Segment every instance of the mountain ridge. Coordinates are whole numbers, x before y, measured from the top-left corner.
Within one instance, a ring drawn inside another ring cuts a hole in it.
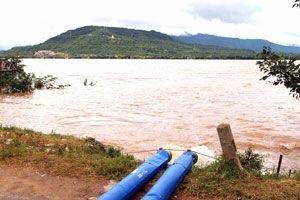
[[[207,34],[197,33],[199,34],[188,34],[176,36],[173,36],[173,38],[185,43],[190,44],[212,45],[228,48],[243,49],[249,49],[254,51],[258,53],[262,50],[264,46],[271,47],[271,48],[274,52],[285,53],[293,53],[300,54],[300,47],[296,46],[284,45],[277,44],[264,39],[245,39],[230,37],[226,37]]]
[[[10,54],[26,57],[32,57],[35,52],[42,50],[49,50],[57,52],[63,52],[74,58],[147,58],[162,59],[166,58],[181,59],[200,59],[204,58],[209,59],[215,58],[242,59],[253,58],[256,56],[254,52],[249,50],[245,50],[231,49],[220,47],[195,44],[186,44],[173,38],[172,36],[155,31],[149,31],[115,27],[95,26],[85,26],[73,30],[69,30],[56,36],[51,38],[40,44],[22,47],[15,47],[6,52]]]
[[[274,52],[285,53],[300,54],[300,47],[296,46],[289,46],[277,44],[263,39],[243,39],[230,37],[226,37],[200,33],[196,34],[188,34],[176,36],[162,33],[152,30],[150,31],[116,27],[94,26],[86,26],[67,31],[50,38],[44,42],[39,44],[20,47],[15,47],[6,51],[0,49],[0,55],[10,54],[27,57],[32,57],[35,52],[42,50],[48,50],[60,52],[64,52],[72,57],[112,58],[195,58],[193,59],[202,58],[257,58],[257,53],[261,52],[264,46],[270,47]]]

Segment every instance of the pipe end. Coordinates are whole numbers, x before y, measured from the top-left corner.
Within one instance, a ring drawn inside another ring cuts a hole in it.
[[[158,152],[159,151],[163,151],[167,153],[168,155],[168,162],[172,160],[172,153],[168,150],[163,149],[165,148],[159,148]]]
[[[189,149],[188,148],[187,152],[190,152],[193,158],[193,162],[194,164],[198,162],[198,157],[197,153]]]

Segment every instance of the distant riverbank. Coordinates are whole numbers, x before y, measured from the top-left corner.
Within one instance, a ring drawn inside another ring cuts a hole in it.
[[[82,56],[69,56],[64,58],[62,57],[45,57],[25,56],[17,56],[21,59],[111,59],[116,60],[114,59],[127,60],[127,59],[134,60],[182,60],[257,60],[261,58],[258,56],[248,56],[250,57],[237,56],[213,57],[209,56],[195,57],[167,57],[155,56],[151,57],[137,56],[94,56],[84,55]],[[1,56],[1,54],[0,53],[0,58],[3,58],[9,56],[5,54]]]

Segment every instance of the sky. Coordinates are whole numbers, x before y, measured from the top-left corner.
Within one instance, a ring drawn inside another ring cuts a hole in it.
[[[0,49],[6,49],[16,46],[31,45],[41,43],[52,37],[71,29],[75,29],[84,26],[90,25],[122,27],[146,30],[154,30],[168,34],[174,35],[203,33],[221,36],[255,39],[266,39],[273,42],[286,45],[300,45],[300,28],[299,24],[300,14],[300,9],[292,8],[293,0],[46,0],[1,0],[0,8]]]

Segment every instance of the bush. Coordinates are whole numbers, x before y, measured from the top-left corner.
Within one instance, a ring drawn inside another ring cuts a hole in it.
[[[34,85],[36,89],[41,89],[43,88],[50,89],[54,88],[54,84],[57,79],[58,78],[51,75],[47,75],[47,76],[35,78],[34,81]]]
[[[298,181],[300,181],[300,171],[296,171],[294,172],[292,177]]]
[[[58,78],[51,75],[49,75],[42,77],[37,77],[32,73],[26,73],[24,69],[24,65],[22,63],[21,65],[21,60],[17,58],[6,58],[4,59],[0,59],[0,62],[3,62],[16,64],[16,69],[15,69],[11,71],[0,72],[0,93],[20,93],[33,91],[35,89],[44,89],[42,88],[51,89],[62,89],[67,86],[71,86],[69,85],[61,85],[55,86],[55,82]]]
[[[263,166],[263,156],[257,153],[254,153],[251,148],[249,148],[242,154],[240,154],[240,160],[242,167],[248,171],[253,172],[257,174],[260,174]]]
[[[34,89],[32,83],[33,83],[34,75],[30,73],[25,73],[20,74],[16,77],[13,78],[10,84],[11,92],[14,93],[32,91]]]
[[[18,73],[14,75],[8,73],[4,73],[1,75],[1,79],[0,86],[2,89],[0,90],[4,93],[11,93],[26,92],[34,90],[32,82],[33,84],[34,75],[30,73],[26,73],[24,72],[22,73]]]

